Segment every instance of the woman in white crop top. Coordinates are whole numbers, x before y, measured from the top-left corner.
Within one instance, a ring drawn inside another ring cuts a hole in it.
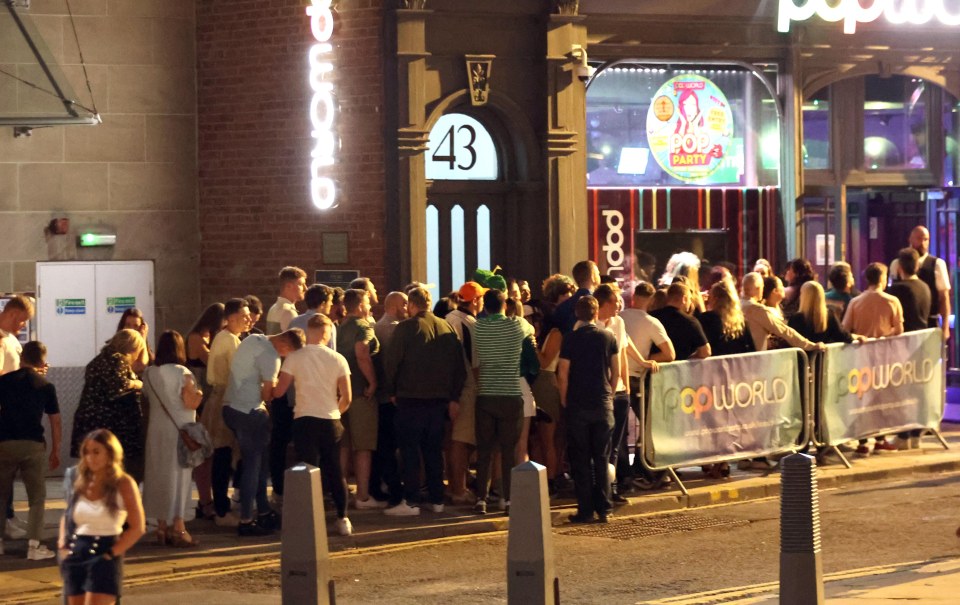
[[[68,470],[68,478],[74,479],[72,492],[68,492],[67,508],[61,522],[58,544],[65,595],[68,605],[112,605],[120,595],[122,580],[122,556],[145,532],[144,516],[139,492],[135,481],[123,471],[123,450],[115,435],[106,429],[97,429],[88,434],[83,440],[80,448],[81,458],[76,468]]]

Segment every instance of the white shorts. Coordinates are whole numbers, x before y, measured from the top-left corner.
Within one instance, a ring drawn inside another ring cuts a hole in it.
[[[528,382],[525,378],[521,377],[519,379],[523,401],[524,413],[524,418],[531,418],[536,416],[536,405],[532,390]]]

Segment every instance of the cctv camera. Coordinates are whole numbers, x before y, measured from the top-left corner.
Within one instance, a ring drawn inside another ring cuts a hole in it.
[[[591,77],[595,74],[597,68],[587,65],[583,65],[581,64],[576,67],[575,71],[577,76],[580,81],[585,83],[589,81]]]

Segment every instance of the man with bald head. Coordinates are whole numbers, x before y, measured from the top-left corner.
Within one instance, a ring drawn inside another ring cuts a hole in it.
[[[757,351],[766,351],[768,347],[768,337],[772,335],[780,337],[792,346],[808,351],[825,349],[825,345],[821,343],[813,343],[788,326],[774,311],[774,309],[763,304],[762,300],[763,288],[763,278],[759,273],[751,272],[744,276],[742,287],[742,296],[741,307],[752,338]]]
[[[942,327],[944,339],[949,338],[950,294],[950,279],[945,261],[929,253],[930,234],[926,227],[919,225],[912,229],[908,242],[910,247],[917,251],[919,257],[916,276],[929,287],[931,294],[931,303],[928,323],[928,327]],[[891,262],[889,274],[892,281],[898,281],[900,274],[899,261],[895,259]]]

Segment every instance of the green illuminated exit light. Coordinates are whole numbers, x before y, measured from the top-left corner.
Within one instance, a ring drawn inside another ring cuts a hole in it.
[[[116,234],[81,233],[79,237],[79,246],[84,247],[111,246],[116,244]]]

